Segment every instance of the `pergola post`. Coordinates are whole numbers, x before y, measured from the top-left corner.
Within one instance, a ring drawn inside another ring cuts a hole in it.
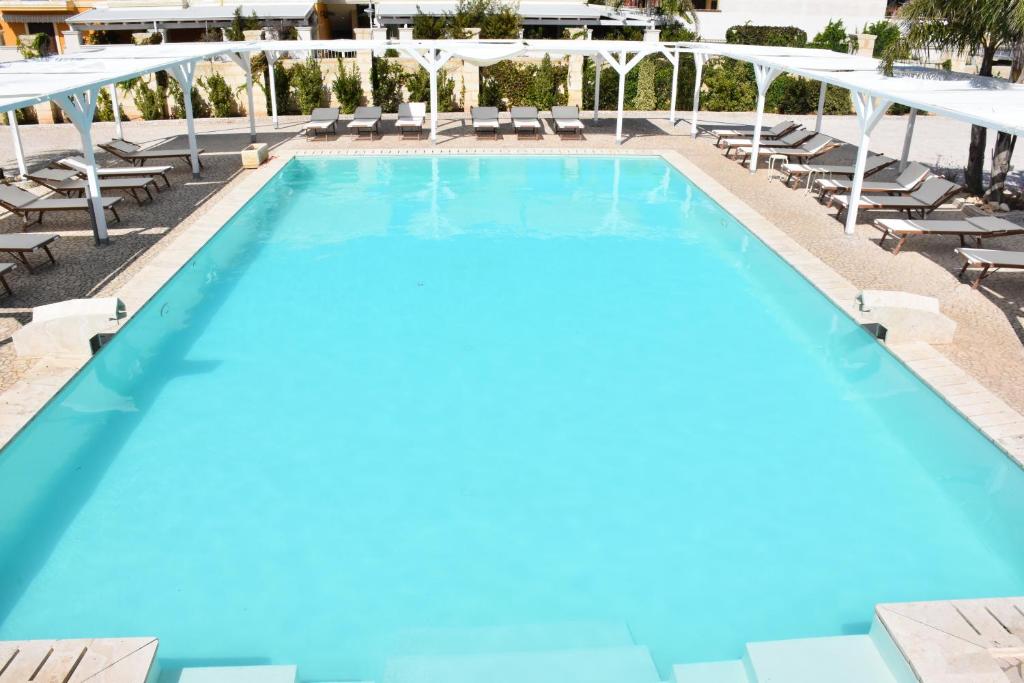
[[[824,111],[825,109],[827,89],[827,82],[822,81],[820,85],[820,89],[815,130],[816,133],[820,133],[822,128]]]
[[[194,179],[198,179],[200,175],[200,165],[195,128],[194,115],[191,97],[191,92],[194,80],[196,61],[191,61],[172,66],[167,69],[168,73],[177,80],[184,94],[183,99],[185,114],[191,166]]]
[[[778,69],[764,65],[754,64],[755,76],[758,90],[757,107],[749,167],[751,173],[755,173],[758,165],[764,109],[767,89],[782,71]]]
[[[666,52],[666,54],[673,66],[673,72],[670,99],[670,110],[669,121],[674,126],[676,122],[676,110],[678,85],[679,59],[680,55],[678,45],[672,53]]]
[[[437,77],[439,72],[451,57],[451,53],[432,47],[427,48],[425,53],[421,53],[417,47],[404,47],[404,51],[421,65],[429,73],[431,90],[430,99],[430,121],[431,125],[430,136],[431,143],[437,144],[438,98]]]
[[[901,173],[907,167],[909,160],[910,149],[912,142],[918,110],[912,107],[909,113],[906,130],[905,139],[898,168]]]
[[[623,141],[622,134],[625,86],[625,79],[628,72],[638,64],[648,53],[639,51],[633,58],[629,59],[627,50],[621,50],[617,57],[602,50],[601,54],[619,74],[618,104],[617,113],[615,142],[620,145]]]
[[[703,68],[707,57],[702,53],[694,53],[695,69],[695,81],[691,122],[691,137],[696,138],[699,132],[698,121],[702,75]]]
[[[278,129],[278,112],[276,98],[276,91],[275,66],[278,56],[278,52],[267,50],[265,54],[268,66],[268,70],[270,90],[271,108],[273,129]]]
[[[105,215],[100,192],[91,134],[91,125],[96,109],[99,86],[78,93],[59,95],[54,100],[71,121],[80,135],[86,167],[87,196],[91,209],[94,237],[97,244],[107,244],[109,240]]]
[[[253,84],[251,62],[248,53],[240,53],[232,52],[227,55],[236,65],[243,69],[246,77],[246,88],[248,108],[248,113],[250,133],[250,141],[253,142],[257,141],[255,118]]]
[[[887,100],[864,93],[853,91],[852,94],[857,113],[860,138],[852,186],[850,193],[844,229],[845,234],[854,234],[862,190],[871,133],[883,116],[891,103]]]
[[[112,103],[113,116],[115,125],[115,137],[119,139],[124,139],[121,114],[117,92],[117,84],[115,83],[109,86],[109,91]]]
[[[594,58],[595,72],[595,76],[593,116],[593,121],[597,122],[599,118],[600,98],[600,83],[601,73],[603,66],[603,61],[599,55],[595,55]]]
[[[7,116],[12,138],[12,144],[14,148],[19,174],[23,179],[27,174],[27,169],[19,130],[17,122],[15,110],[8,110]]]

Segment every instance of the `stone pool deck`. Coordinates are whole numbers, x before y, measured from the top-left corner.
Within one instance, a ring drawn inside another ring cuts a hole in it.
[[[587,119],[587,141],[561,141],[548,130],[541,141],[518,141],[508,130],[499,141],[477,141],[470,133],[463,115],[445,115],[438,143],[398,140],[388,120],[381,141],[357,142],[345,135],[310,141],[295,138],[299,118],[286,118],[278,131],[261,124],[260,140],[274,145],[272,164],[256,171],[240,171],[237,151],[249,141],[244,119],[200,121],[200,145],[207,149],[203,179],[195,182],[181,165],[171,174],[172,188],[144,207],[125,200],[122,224],[113,226],[111,246],[95,248],[83,215],[47,217],[45,225],[30,230],[58,232],[62,237],[54,250],[60,264],[31,275],[21,270],[11,278],[16,295],[0,301],[0,338],[6,338],[27,320],[32,306],[80,296],[118,295],[133,313],[292,153],[442,152],[661,153],[711,192],[757,234],[853,316],[852,298],[859,289],[894,289],[938,298],[944,313],[959,323],[953,343],[939,347],[917,344],[889,347],[969,418],[1012,453],[1024,452],[1024,334],[1018,305],[1024,295],[1024,277],[1012,274],[992,276],[978,291],[956,281],[955,240],[928,237],[910,241],[898,257],[877,246],[880,233],[865,222],[853,236],[845,236],[833,213],[804,192],[769,181],[765,170],[753,177],[736,162],[725,159],[707,138],[691,139],[685,118],[673,128],[662,113],[659,118],[628,118],[625,122],[626,143],[614,144],[614,119],[604,118],[596,124]],[[75,363],[17,359],[9,342],[0,351],[0,442],[8,439],[77,368]],[[77,137],[69,125],[22,127],[30,168],[66,152],[76,152]],[[919,146],[934,145],[939,136],[944,147],[966,149],[966,128],[949,128],[950,122],[926,116],[918,121]],[[182,121],[126,123],[126,137],[135,140],[165,139],[180,146]],[[891,153],[903,121],[895,117],[883,123],[883,130],[892,129],[877,151]],[[1007,238],[990,242],[996,248],[1024,249],[1024,238]],[[0,232],[20,231],[20,220],[0,216]],[[828,118],[825,131],[849,127],[849,117]],[[96,141],[111,137],[111,124],[96,124]],[[850,146],[831,154],[835,160],[849,159],[854,151]],[[702,121],[737,120],[733,117],[705,115]],[[12,152],[0,143],[0,150],[8,160]],[[18,381],[30,375],[37,379],[30,384]]]
[[[109,638],[101,639],[32,640],[28,641],[0,641],[0,683],[95,683],[145,683],[156,659],[158,641],[154,638]]]

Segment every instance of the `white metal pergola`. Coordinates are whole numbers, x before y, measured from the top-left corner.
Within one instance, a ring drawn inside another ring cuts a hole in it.
[[[276,90],[272,66],[282,55],[323,51],[342,52],[396,50],[415,60],[430,74],[431,96],[430,140],[437,141],[437,74],[453,58],[483,66],[518,57],[582,55],[595,60],[594,119],[598,119],[601,65],[606,62],[619,74],[615,141],[622,142],[625,77],[644,57],[661,54],[674,66],[669,118],[675,124],[679,61],[682,54],[693,53],[696,70],[690,133],[697,136],[702,72],[709,59],[727,56],[753,64],[758,92],[751,171],[756,171],[766,91],[779,74],[788,72],[821,82],[816,129],[820,130],[828,84],[851,90],[861,135],[846,231],[853,232],[871,133],[890,105],[898,102],[911,107],[901,164],[907,161],[918,109],[1017,135],[1024,135],[1024,88],[993,78],[972,77],[929,69],[900,68],[893,77],[880,74],[877,60],[812,49],[694,43],[670,43],[639,41],[523,40],[494,41],[342,40],[270,41],[207,43],[177,43],[148,46],[91,46],[57,57],[0,64],[0,112],[7,112],[20,172],[27,172],[14,114],[17,109],[53,100],[61,107],[81,135],[97,242],[107,242],[106,220],[100,205],[90,127],[101,87],[109,88],[114,105],[116,131],[121,128],[115,84],[151,73],[165,70],[182,86],[187,131],[193,176],[200,176],[196,136],[190,95],[198,61],[229,58],[245,71],[250,137],[256,139],[251,55],[263,51],[270,67],[270,96],[273,121],[277,123]]]

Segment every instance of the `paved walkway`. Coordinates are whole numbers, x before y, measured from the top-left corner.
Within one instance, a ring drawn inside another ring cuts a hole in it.
[[[959,283],[954,276],[959,264],[953,253],[956,241],[934,237],[911,240],[898,257],[877,246],[879,233],[865,223],[854,236],[845,236],[831,213],[805,193],[768,182],[766,172],[752,176],[737,163],[725,159],[706,137],[691,141],[686,123],[673,128],[662,119],[631,118],[626,121],[627,149],[671,149],[679,151],[858,287],[909,291],[939,298],[944,312],[960,324],[954,343],[939,349],[1018,410],[1024,410],[1024,330],[1019,303],[1024,299],[1024,275],[994,275],[977,291]],[[0,301],[0,339],[28,320],[30,307],[72,297],[114,293],[125,279],[160,251],[163,237],[177,226],[203,215],[209,198],[246,174],[238,170],[238,150],[249,142],[245,121],[236,119],[200,121],[201,145],[210,152],[203,180],[193,182],[184,167],[172,173],[173,190],[161,194],[152,205],[137,207],[126,201],[123,225],[113,230],[111,246],[96,248],[82,216],[47,217],[47,224],[32,231],[57,231],[63,235],[55,250],[60,265],[29,275],[21,271],[10,278],[17,295]],[[539,142],[517,141],[510,132],[494,143],[472,139],[461,115],[444,120],[438,148],[493,147],[520,149],[573,145],[614,151],[614,119],[604,119],[595,126],[588,121],[588,140],[578,143],[562,143],[549,133]],[[939,150],[966,155],[968,127],[935,117],[919,118],[914,158],[931,163]],[[21,128],[30,165],[38,165],[64,151],[73,152],[79,140],[70,126],[28,126]],[[430,143],[398,140],[388,121],[384,139],[370,143],[352,141],[348,138],[288,142],[299,149],[357,145],[378,148],[425,146]],[[125,134],[131,140],[150,141],[182,134],[183,122],[127,122]],[[904,120],[884,120],[876,137],[878,151],[897,155],[902,142]],[[0,391],[10,385],[26,367],[8,345],[0,346]],[[286,143],[297,130],[297,118],[286,118],[278,131],[261,124],[260,139],[275,145]],[[842,136],[855,126],[852,117],[828,117],[824,130]],[[992,246],[1024,250],[1024,237],[992,241]],[[96,124],[95,137],[98,142],[110,137],[113,124]],[[21,230],[18,220],[0,217],[0,232]],[[0,159],[13,159],[7,136],[0,140]],[[850,159],[852,147],[833,152],[835,159]],[[743,117],[716,115],[715,120],[737,120]]]

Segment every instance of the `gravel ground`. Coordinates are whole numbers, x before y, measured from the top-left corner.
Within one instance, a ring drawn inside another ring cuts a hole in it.
[[[956,339],[940,350],[1018,410],[1024,411],[1024,333],[1019,302],[1024,301],[1024,278],[1019,274],[994,275],[977,291],[959,283],[955,276],[960,264],[953,252],[957,240],[930,236],[910,240],[897,257],[877,245],[880,233],[865,222],[852,237],[844,235],[833,211],[822,206],[810,195],[768,180],[764,171],[753,177],[736,162],[725,159],[707,138],[690,139],[685,118],[673,129],[663,112],[649,119],[632,115],[624,122],[628,149],[676,149],[702,168],[859,288],[902,290],[939,298],[944,312],[958,322]],[[10,279],[16,295],[0,301],[0,338],[7,337],[28,319],[33,306],[76,297],[110,294],[160,249],[164,236],[202,214],[208,201],[239,177],[238,150],[249,142],[245,120],[200,120],[200,146],[206,149],[204,178],[195,182],[179,161],[171,177],[172,189],[161,193],[153,203],[138,207],[129,199],[123,200],[122,224],[113,226],[109,247],[95,247],[83,213],[47,217],[44,225],[30,228],[33,232],[57,232],[62,235],[54,250],[60,265],[30,275],[20,268]],[[518,141],[509,131],[497,142],[475,140],[461,115],[446,115],[439,130],[439,148],[527,148],[540,146],[614,148],[614,119],[604,118],[596,125],[588,120],[588,139],[583,142],[561,142],[548,131],[543,141]],[[961,167],[966,156],[969,126],[931,116],[918,119],[912,159],[954,167]],[[371,143],[351,141],[346,135],[313,141],[293,140],[300,118],[283,116],[278,131],[261,123],[258,138],[275,146],[285,144],[300,149],[355,146],[389,148],[424,146],[429,143],[397,140],[390,122],[385,122],[383,139]],[[40,166],[64,152],[76,153],[79,140],[73,128],[65,124],[21,127],[29,168]],[[167,145],[183,146],[183,121],[125,123],[125,137],[138,141],[165,140]],[[871,146],[876,151],[898,156],[903,140],[905,120],[893,116],[880,123]],[[0,391],[16,381],[28,364],[16,358],[8,339],[0,344]],[[824,131],[848,140],[857,139],[854,117],[826,117]],[[702,114],[702,122],[749,122],[750,115]],[[8,172],[14,167],[9,136],[0,136],[0,156]],[[990,241],[994,248],[1024,249],[1024,237]],[[0,216],[0,232],[21,231],[20,218]],[[113,135],[113,124],[95,124],[94,139],[100,143]],[[852,146],[830,152],[829,161],[853,158]],[[796,117],[812,123],[814,117]]]

